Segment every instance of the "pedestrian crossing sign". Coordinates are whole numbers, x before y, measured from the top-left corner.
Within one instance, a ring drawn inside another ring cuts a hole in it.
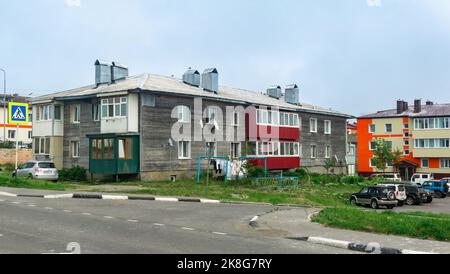
[[[22,124],[28,124],[29,122],[29,117],[28,113],[29,108],[28,104],[24,103],[9,102],[8,113],[8,118],[9,124],[13,124],[17,125]]]

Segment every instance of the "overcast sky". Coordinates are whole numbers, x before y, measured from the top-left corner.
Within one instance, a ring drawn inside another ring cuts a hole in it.
[[[189,65],[201,71],[208,67],[217,67],[220,73],[220,82],[224,85],[263,92],[269,85],[298,83],[301,88],[301,100],[355,115],[359,115],[394,107],[397,99],[405,99],[411,102],[416,98],[430,99],[442,103],[450,103],[450,1],[446,0],[173,0],[17,0],[0,2],[0,67],[8,70],[8,85],[11,91],[25,94],[32,92],[36,95],[73,88],[94,83],[94,61],[98,58],[120,62],[129,66],[131,74],[150,73],[180,76]]]

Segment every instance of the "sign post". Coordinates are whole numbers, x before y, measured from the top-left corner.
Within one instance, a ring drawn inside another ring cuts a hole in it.
[[[16,154],[15,169],[19,168],[18,167],[18,159],[19,139],[19,131],[20,125],[24,125],[29,123],[29,117],[28,112],[29,108],[28,104],[24,103],[22,103],[10,102],[8,106],[8,121],[10,125],[16,125],[16,131],[15,135],[16,143]]]

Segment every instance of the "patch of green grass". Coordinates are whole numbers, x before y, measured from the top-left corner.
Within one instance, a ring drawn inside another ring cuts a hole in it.
[[[29,189],[51,190],[56,191],[61,191],[72,190],[78,187],[75,185],[63,183],[56,183],[43,180],[36,180],[21,178],[13,178],[2,173],[0,176],[0,187],[22,188]]]
[[[446,214],[420,213],[396,213],[389,211],[379,213],[375,211],[370,211],[346,207],[348,208],[329,208],[324,210],[312,219],[314,221],[327,226],[352,230],[384,234],[404,236],[422,239],[444,241],[450,241],[450,215]],[[429,218],[434,218],[431,222]]]

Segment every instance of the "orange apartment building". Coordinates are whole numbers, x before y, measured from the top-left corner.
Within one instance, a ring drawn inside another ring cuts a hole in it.
[[[376,113],[363,116],[358,118],[357,126],[358,138],[358,173],[363,176],[369,176],[373,174],[383,172],[377,169],[373,159],[373,152],[376,139],[384,139],[392,145],[392,149],[401,151],[403,155],[401,161],[395,164],[389,163],[385,171],[386,173],[396,172],[400,173],[403,179],[409,180],[414,173],[432,173],[436,179],[446,177],[450,177],[450,104],[435,104],[429,101],[423,106],[421,100],[415,100],[414,106],[410,106],[406,101],[398,100],[396,109],[385,110]]]

